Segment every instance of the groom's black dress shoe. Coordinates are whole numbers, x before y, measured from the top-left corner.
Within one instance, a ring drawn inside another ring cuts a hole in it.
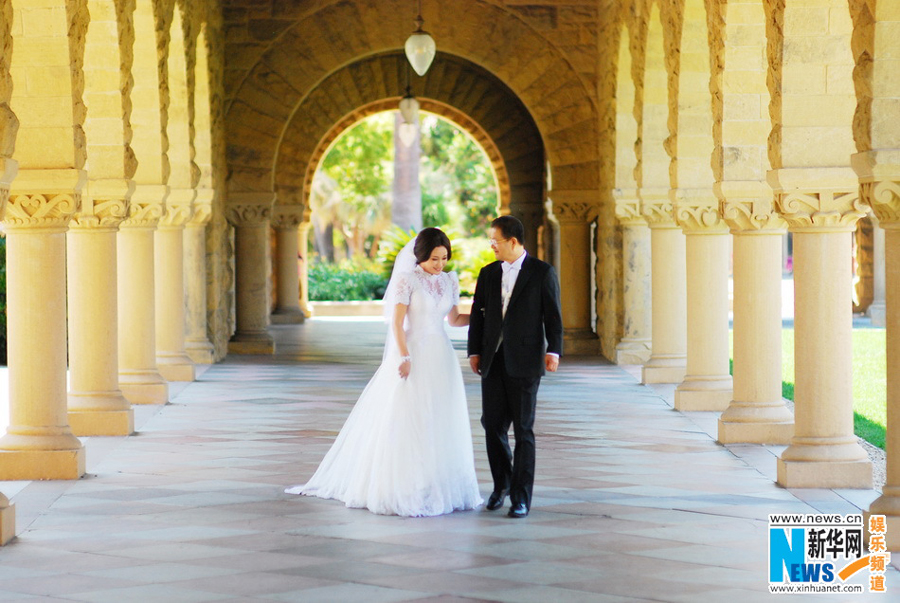
[[[486,509],[492,511],[501,508],[507,495],[506,490],[501,492],[493,492],[490,496],[486,505]]]
[[[524,518],[528,516],[529,511],[527,507],[524,503],[517,503],[513,504],[508,513],[508,516],[514,518]]]

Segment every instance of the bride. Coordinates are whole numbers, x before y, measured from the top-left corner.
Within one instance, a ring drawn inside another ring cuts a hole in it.
[[[426,228],[398,254],[385,298],[385,315],[391,324],[381,365],[360,396],[335,441],[308,483],[289,488],[284,492],[341,500],[349,507],[366,508],[375,513],[408,516],[433,516],[476,507],[482,503],[475,473],[469,416],[459,362],[443,324],[445,315],[452,326],[468,326],[469,315],[459,313],[459,284],[457,274],[442,272],[452,253],[448,235],[436,228]]]

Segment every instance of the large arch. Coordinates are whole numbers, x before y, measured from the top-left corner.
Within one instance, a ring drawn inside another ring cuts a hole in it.
[[[246,20],[247,37],[255,42],[233,47],[237,68],[226,75],[238,91],[228,101],[228,132],[229,190],[233,192],[272,191],[274,158],[279,140],[297,106],[330,77],[340,71],[349,76],[348,67],[362,58],[398,51],[409,30],[408,5],[397,0],[388,0],[375,3],[332,3],[280,19]],[[442,63],[454,55],[483,68],[508,86],[529,110],[542,137],[556,189],[583,190],[598,188],[597,112],[595,99],[579,73],[559,50],[515,12],[478,1],[461,13],[435,4],[425,16],[442,52],[424,80],[441,84]],[[400,90],[399,71],[370,72],[363,89],[382,86],[394,96]],[[361,89],[348,81],[343,91],[357,108],[364,103],[355,98]],[[343,32],[339,41],[328,36],[335,31]],[[327,111],[336,98],[317,108]],[[484,35],[471,35],[480,30]]]
[[[380,112],[397,110],[397,98],[391,98],[368,104],[352,112],[333,126],[316,146],[310,158],[302,186],[302,196],[293,195],[289,192],[296,192],[297,188],[282,183],[279,177],[283,172],[278,169],[283,156],[279,154],[279,162],[276,166],[276,205],[285,205],[297,202],[305,208],[309,206],[309,200],[313,178],[321,161],[336,140],[346,131],[365,118]],[[479,125],[463,113],[452,107],[430,99],[417,98],[422,111],[429,112],[449,120],[468,133],[483,149],[495,174],[501,211],[509,209],[511,195],[510,191],[509,176],[503,157],[495,143]]]
[[[434,74],[416,83],[415,93],[423,109],[450,118],[470,133],[485,149],[498,177],[501,206],[540,204],[542,200],[543,148],[536,126],[525,108],[511,92],[486,72],[463,60],[450,57],[434,67]],[[275,186],[279,194],[278,204],[290,204],[293,196],[288,191],[303,191],[302,198],[295,201],[305,204],[313,172],[321,154],[340,132],[366,114],[398,106],[400,89],[383,86],[363,86],[372,73],[390,74],[396,81],[406,69],[405,57],[397,53],[373,57],[350,65],[327,78],[297,108],[279,145],[276,160]],[[340,90],[351,84],[360,92],[354,95],[341,95]],[[326,99],[334,101],[329,106]]]

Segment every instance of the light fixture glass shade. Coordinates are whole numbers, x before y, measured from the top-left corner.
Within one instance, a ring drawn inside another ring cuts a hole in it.
[[[415,72],[420,76],[424,76],[431,64],[436,54],[436,44],[432,37],[427,33],[419,29],[412,33],[405,43],[405,52],[408,59]]]
[[[399,110],[403,118],[403,121],[407,124],[418,125],[418,120],[419,102],[410,94],[408,94],[402,98],[399,104]]]
[[[415,140],[417,133],[417,126],[410,123],[402,123],[399,127],[398,135],[401,141],[406,147],[410,147]]]

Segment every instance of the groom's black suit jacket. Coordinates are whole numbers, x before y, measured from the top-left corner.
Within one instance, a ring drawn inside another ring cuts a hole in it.
[[[513,377],[533,379],[542,376],[545,370],[544,358],[547,351],[562,355],[563,331],[560,302],[559,285],[555,271],[550,265],[527,254],[521,267],[504,317],[502,313],[501,281],[502,277],[502,262],[496,261],[484,267],[479,274],[473,301],[468,334],[468,356],[479,355],[481,374],[487,376],[502,336],[506,373]]]

